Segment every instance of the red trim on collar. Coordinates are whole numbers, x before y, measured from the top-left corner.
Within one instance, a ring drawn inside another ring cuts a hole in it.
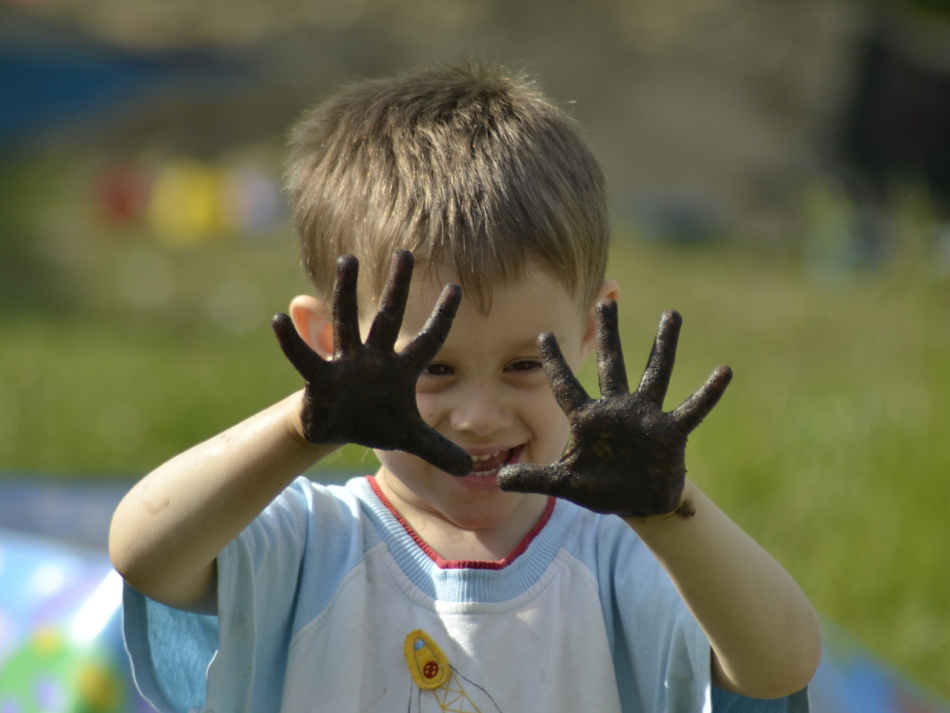
[[[403,518],[383,493],[374,476],[367,476],[368,482],[381,503],[386,506],[424,553],[441,569],[482,569],[499,570],[508,566],[525,552],[535,537],[541,532],[553,513],[556,501],[555,497],[549,497],[546,507],[541,517],[517,547],[505,558],[497,561],[477,560],[446,560],[429,546],[412,528]]]

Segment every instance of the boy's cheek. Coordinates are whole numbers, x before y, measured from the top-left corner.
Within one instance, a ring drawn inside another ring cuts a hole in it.
[[[445,387],[444,378],[437,377],[424,372],[417,378],[416,386],[417,400],[424,395],[435,393],[441,390]]]
[[[436,400],[431,392],[420,390],[417,385],[416,399],[417,401],[417,407],[421,417],[430,426],[435,428],[437,425],[439,410]]]
[[[538,460],[544,460],[550,462],[556,461],[560,456],[567,442],[570,432],[570,424],[566,415],[560,407],[549,388],[535,390],[530,399],[526,399],[522,406],[524,414],[534,438],[544,444],[543,448],[546,452],[537,456]]]

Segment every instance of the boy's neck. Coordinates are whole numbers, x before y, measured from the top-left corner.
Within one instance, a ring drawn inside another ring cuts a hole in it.
[[[393,511],[414,537],[440,558],[447,561],[465,561],[500,562],[509,558],[549,513],[548,509],[551,499],[542,495],[531,495],[524,498],[521,504],[510,516],[491,526],[474,528],[461,527],[440,514],[431,510],[414,506],[409,498],[400,495],[399,488],[393,488],[383,469],[373,479],[374,489],[388,507]]]

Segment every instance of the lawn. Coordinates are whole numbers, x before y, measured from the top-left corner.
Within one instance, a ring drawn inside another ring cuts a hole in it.
[[[609,271],[622,282],[621,323],[630,372],[643,368],[659,313],[673,307],[684,315],[679,358],[667,406],[671,409],[721,363],[732,365],[736,377],[719,406],[692,437],[687,462],[691,477],[792,572],[821,612],[917,681],[950,699],[950,530],[945,511],[950,501],[950,342],[950,284],[935,275],[930,259],[907,257],[874,272],[820,278],[798,260],[711,246],[680,248],[619,239]],[[112,303],[117,283],[111,276],[123,264],[134,286],[157,253],[135,246],[117,247],[87,266],[90,278],[83,299],[89,310],[8,314],[0,323],[0,471],[82,475],[108,473],[134,479],[175,453],[280,398],[298,385],[296,375],[280,354],[266,321],[301,288],[289,244],[206,249],[158,258],[182,285],[192,285],[190,303]],[[263,273],[265,287],[254,287],[253,317],[228,330],[228,310],[241,303],[220,298],[223,283],[234,294]],[[368,471],[373,457],[350,447],[320,469]],[[201,304],[218,304],[213,317],[197,315]],[[589,364],[582,375],[593,390],[595,381]]]

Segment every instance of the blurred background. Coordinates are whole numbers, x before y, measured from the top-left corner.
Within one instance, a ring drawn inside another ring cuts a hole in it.
[[[729,363],[737,375],[721,405],[691,440],[690,477],[794,573],[828,623],[841,671],[872,661],[904,682],[851,699],[856,712],[939,710],[930,693],[950,699],[950,329],[950,4],[945,0],[585,0],[21,0],[0,0],[0,529],[56,535],[66,549],[32,543],[36,556],[13,568],[16,539],[0,542],[0,582],[26,582],[60,601],[35,620],[44,633],[23,650],[27,627],[0,603],[0,673],[73,652],[41,623],[86,612],[78,595],[110,579],[101,557],[111,507],[131,483],[164,460],[284,396],[299,385],[269,331],[269,317],[306,289],[280,185],[286,128],[301,112],[348,81],[477,55],[536,75],[551,98],[577,119],[608,176],[615,223],[611,275],[622,281],[621,325],[630,371],[644,364],[660,312],[678,308],[685,321],[669,407],[690,393],[718,363]],[[120,694],[93,660],[85,708],[9,707],[0,710],[119,710]],[[373,455],[348,447],[311,475],[334,481],[374,469]],[[50,575],[50,557],[69,562]]]

